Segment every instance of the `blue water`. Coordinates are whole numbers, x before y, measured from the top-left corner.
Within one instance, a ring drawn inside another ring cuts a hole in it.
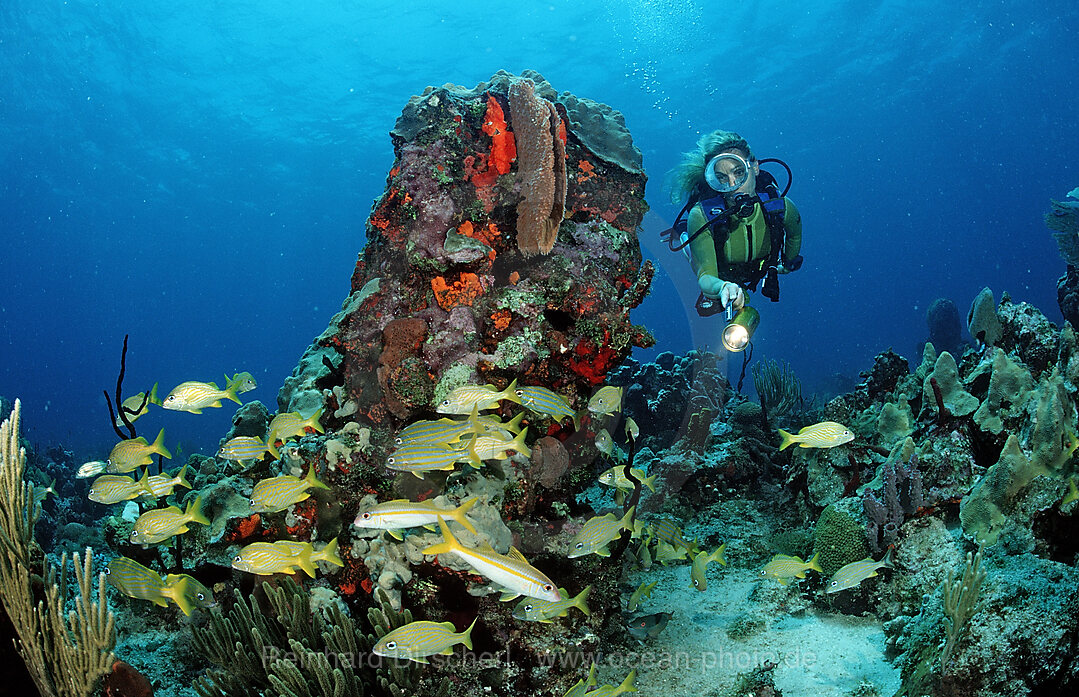
[[[226,371],[250,370],[261,385],[249,395],[275,408],[276,389],[345,298],[371,201],[381,193],[393,153],[387,133],[410,96],[447,81],[471,87],[498,70],[538,69],[556,88],[605,102],[623,111],[650,177],[643,244],[660,269],[653,294],[633,315],[657,335],[657,351],[715,345],[720,325],[691,317],[696,291],[683,258],[666,252],[655,237],[678,210],[662,191],[663,175],[703,132],[726,127],[747,137],[759,157],[782,157],[796,173],[790,195],[803,213],[805,268],[783,279],[782,303],[762,305],[763,323],[755,339],[756,356],[789,360],[808,388],[827,385],[836,373],[854,377],[888,346],[911,358],[926,335],[925,309],[938,296],[953,298],[963,314],[982,285],[1034,304],[1059,324],[1054,282],[1066,269],[1042,220],[1050,201],[1079,186],[1079,89],[1079,7],[1073,2],[883,2],[878,8],[852,1],[711,3],[681,0],[516,3],[290,2],[275,0],[212,2],[4,0],[0,13],[0,395],[23,398],[25,435],[101,457],[114,440],[101,390],[115,387],[122,338],[130,333],[126,392],[192,380],[219,380]],[[200,415],[166,412],[147,417],[143,432],[163,427],[188,451],[213,449],[235,410],[229,406]]]

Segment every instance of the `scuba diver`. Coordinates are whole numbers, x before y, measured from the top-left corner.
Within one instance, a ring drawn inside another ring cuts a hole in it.
[[[745,139],[733,132],[718,130],[700,137],[696,150],[687,153],[668,176],[676,200],[688,199],[671,228],[662,234],[672,251],[684,250],[697,276],[701,293],[695,307],[702,317],[726,311],[728,323],[723,335],[723,343],[729,351],[743,351],[759,321],[759,313],[748,304],[749,295],[763,279],[761,294],[774,302],[779,300],[778,275],[793,272],[801,266],[801,217],[796,207],[786,196],[792,179],[789,166],[777,159],[757,160]],[[774,176],[759,168],[762,163],[774,162],[784,166],[788,175],[788,185],[780,193]]]

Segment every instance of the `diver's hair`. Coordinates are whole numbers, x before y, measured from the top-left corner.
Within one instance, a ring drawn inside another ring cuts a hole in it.
[[[667,174],[667,187],[670,192],[672,202],[678,204],[683,203],[687,197],[706,184],[704,173],[706,164],[709,160],[722,152],[733,150],[739,150],[751,160],[755,159],[747,141],[735,132],[717,130],[701,136],[695,150],[684,153],[682,160]]]

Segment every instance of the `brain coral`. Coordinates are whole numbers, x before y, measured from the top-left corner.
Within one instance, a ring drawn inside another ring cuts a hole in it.
[[[824,573],[829,576],[848,563],[866,558],[868,553],[865,537],[865,529],[853,517],[832,505],[828,505],[822,512],[814,532],[814,554],[819,554],[819,564]]]

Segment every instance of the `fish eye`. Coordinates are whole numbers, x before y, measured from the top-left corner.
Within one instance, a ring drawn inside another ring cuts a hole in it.
[[[240,555],[238,555],[234,557],[233,562],[237,562],[242,560],[242,556]]]
[[[397,644],[397,643],[393,641],[386,643],[386,648],[392,650],[396,648]]]
[[[394,440],[395,445],[400,445],[403,443],[403,439],[400,437],[396,437]]]
[[[394,464],[395,462],[395,458],[391,456],[387,458],[387,464],[390,465]]]
[[[249,501],[249,505],[252,507],[256,506],[256,502],[253,498]]]
[[[692,582],[693,582],[694,587],[699,587],[699,585],[700,585],[698,581],[694,579]]]
[[[579,542],[575,544],[575,549],[580,549],[584,547],[583,542]]]
[[[106,575],[110,575],[111,573],[111,569],[107,567],[106,567],[104,571],[104,572]]]
[[[838,582],[836,581],[832,581],[830,585],[832,586],[830,587],[834,587],[838,585]]]
[[[549,592],[553,590],[553,586],[550,584],[546,584],[543,586],[543,590]]]
[[[529,604],[525,606],[524,609],[527,612],[531,612],[533,609],[533,605]]]
[[[200,592],[196,594],[197,599],[200,600],[205,600],[205,594],[201,592]]]
[[[371,518],[371,514],[368,512],[366,512],[362,514],[362,518],[365,520],[367,520]]]

